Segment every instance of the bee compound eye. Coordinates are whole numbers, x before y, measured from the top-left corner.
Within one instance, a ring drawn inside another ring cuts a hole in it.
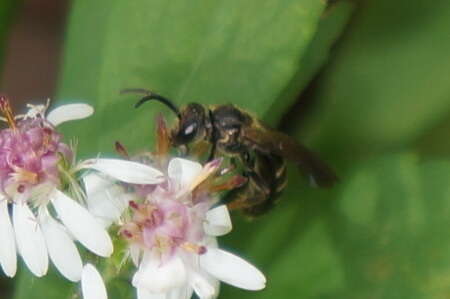
[[[195,123],[193,123],[189,125],[184,129],[183,133],[186,135],[191,135],[195,132],[197,128],[197,124]]]

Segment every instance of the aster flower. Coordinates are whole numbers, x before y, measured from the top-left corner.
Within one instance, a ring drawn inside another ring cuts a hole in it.
[[[190,298],[194,292],[202,299],[218,297],[219,281],[248,290],[259,290],[265,287],[265,277],[258,269],[239,257],[218,247],[216,237],[226,234],[232,229],[229,213],[225,205],[215,206],[217,199],[212,192],[225,188],[230,188],[240,183],[235,178],[220,186],[213,185],[215,174],[219,169],[221,160],[215,160],[203,166],[196,162],[179,158],[170,160],[166,169],[157,170],[161,173],[165,173],[164,180],[148,185],[135,185],[131,193],[113,187],[108,179],[100,174],[93,173],[85,177],[88,205],[94,208],[93,214],[102,210],[103,215],[97,215],[109,223],[114,221],[120,224],[120,234],[129,242],[129,254],[137,268],[131,283],[137,290],[137,299],[178,298]],[[126,200],[121,203],[110,201],[114,194],[126,194]],[[116,217],[124,212],[126,202],[130,207],[119,222]],[[84,292],[84,299],[96,298],[88,295]]]
[[[105,257],[110,256],[113,250],[112,242],[106,230],[82,205],[83,193],[74,175],[81,169],[75,162],[73,150],[62,141],[62,136],[56,130],[56,126],[67,121],[89,117],[93,112],[93,108],[85,104],[73,104],[60,106],[46,114],[48,105],[28,105],[29,111],[24,115],[14,116],[8,101],[5,97],[0,97],[0,109],[9,127],[0,131],[0,241],[0,264],[5,274],[11,277],[16,274],[16,251],[21,255],[26,265],[34,275],[40,277],[46,274],[48,267],[48,256],[63,276],[72,281],[80,280],[83,266],[74,239],[95,254]]]

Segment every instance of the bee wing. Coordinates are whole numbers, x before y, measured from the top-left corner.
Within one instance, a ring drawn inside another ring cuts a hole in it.
[[[310,179],[313,186],[328,188],[334,185],[338,179],[334,171],[323,161],[315,154],[289,136],[280,132],[267,128],[262,127],[252,127],[243,129],[242,136],[250,145],[250,146],[263,153],[270,154],[276,154],[283,157],[297,165],[302,173]]]

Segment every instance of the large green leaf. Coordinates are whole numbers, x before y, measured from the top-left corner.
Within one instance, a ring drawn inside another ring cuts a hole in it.
[[[302,216],[302,212],[288,204],[284,204],[284,199],[283,203],[275,212],[248,222],[239,216],[233,218],[233,222],[237,228],[235,232],[225,237],[225,244],[238,251],[245,252],[252,251],[250,258],[260,265],[271,264],[273,253],[284,246],[285,239],[294,231],[286,227],[293,227],[292,223],[296,223],[294,230],[306,230],[310,219]],[[318,30],[300,63],[301,67],[293,80],[286,90],[287,93],[291,93],[295,87],[302,89],[326,62],[331,48],[347,22],[353,7],[349,2],[343,1],[328,8],[319,23]],[[317,214],[317,205],[320,201],[316,199],[309,202],[308,198],[318,198],[324,195],[329,197],[329,193],[308,188],[303,178],[300,177],[296,171],[291,171],[288,176],[290,182],[304,182],[299,185],[307,188],[299,192],[295,185],[288,185],[288,189],[283,193],[282,198],[299,197],[294,199],[295,205],[302,206],[302,210],[310,215]],[[268,114],[265,119],[275,123],[278,118]],[[271,242],[267,245],[267,236],[271,236]],[[278,109],[275,101],[272,109]]]
[[[265,291],[250,294],[233,288],[223,288],[224,298],[334,298],[443,298],[450,290],[450,236],[447,231],[450,220],[450,161],[419,162],[416,156],[411,154],[400,154],[382,157],[353,165],[352,169],[341,175],[341,184],[333,192],[307,191],[293,184],[287,190],[285,198],[272,214],[253,223],[261,228],[253,233],[247,232],[248,239],[245,253],[267,274],[268,284]]]
[[[235,103],[260,116],[267,114],[276,100],[284,108],[276,110],[278,115],[295,99],[295,95],[287,96],[280,102],[279,98],[298,71],[298,66],[313,36],[325,5],[324,1],[309,0],[257,1],[207,1],[203,0],[185,1],[140,0],[136,1],[95,1],[79,0],[74,2],[71,14],[62,78],[60,83],[59,98],[68,101],[80,99],[92,103],[96,109],[96,114],[90,120],[63,126],[66,136],[78,136],[81,156],[94,155],[99,151],[106,153],[112,152],[114,140],[120,140],[132,150],[150,146],[155,113],[167,110],[155,104],[136,111],[131,106],[140,96],[119,96],[119,90],[128,87],[138,87],[151,88],[175,100],[179,105],[193,100],[206,104]],[[45,298],[69,298],[72,294],[72,289],[59,286],[61,278],[52,277],[32,282],[40,288],[50,288],[58,290],[59,295],[45,294]],[[114,291],[121,289],[126,279],[109,285],[111,298],[123,298],[123,293]],[[35,296],[33,289],[24,287],[17,295],[17,299]],[[29,285],[31,277],[23,274],[19,285]]]
[[[139,96],[119,96],[118,90],[128,87],[141,87],[153,89],[173,99],[179,104],[194,101],[211,104],[233,102],[260,116],[266,114],[297,72],[299,62],[315,32],[319,18],[324,8],[325,2],[313,0],[256,1],[164,1],[160,0],[118,1],[93,1],[79,0],[74,3],[63,74],[59,96],[66,99],[85,98],[95,104],[98,113],[92,120],[70,131],[82,137],[81,152],[85,153],[97,150],[109,152],[115,139],[120,139],[133,148],[139,148],[149,143],[154,113],[165,110],[160,106],[154,105],[135,112],[131,106]],[[279,105],[287,107],[295,97],[277,100]],[[103,128],[101,132],[87,129],[92,127]]]
[[[76,287],[67,281],[62,279],[59,273],[58,274],[52,266],[49,274],[42,278],[37,279],[30,273],[23,262],[19,265],[23,270],[18,273],[18,278],[15,287],[14,298],[31,298],[41,299],[50,298],[69,299],[73,297],[72,295]]]
[[[409,146],[450,113],[450,61],[447,56],[450,51],[450,2],[445,0],[429,2],[420,0],[397,0],[365,1],[356,15],[348,32],[337,48],[333,62],[326,70],[321,80],[317,83],[312,100],[317,103],[317,112],[311,119],[311,126],[304,130],[311,140],[333,156],[353,157],[357,154],[365,155],[370,152]]]
[[[286,102],[286,100],[296,98],[299,94],[312,80],[328,61],[330,54],[330,50],[341,35],[347,23],[354,8],[353,2],[345,1],[340,1],[328,7],[321,19],[318,26],[317,32],[314,36],[300,61],[297,72],[292,79],[289,84],[281,94],[276,101],[273,102],[269,113],[264,114],[264,120],[271,125],[276,125],[279,121],[286,109],[286,105],[280,103]],[[292,116],[297,119],[298,113],[293,113]],[[302,104],[302,101],[296,104]]]
[[[420,138],[417,143],[417,147],[422,154],[430,157],[439,156],[444,156],[448,157],[450,154],[450,140],[449,136],[450,128],[450,112],[446,117],[444,121],[438,123],[432,130],[428,131],[424,134]]]
[[[449,220],[448,207],[450,164],[444,161],[421,165],[413,155],[402,155],[380,158],[366,162],[362,159],[380,151],[410,145],[448,115],[450,107],[448,77],[449,66],[441,68],[441,64],[448,64],[447,54],[450,46],[448,37],[449,7],[448,2],[439,1],[429,5],[419,1],[367,1],[358,12],[347,35],[338,46],[330,67],[325,69],[312,94],[316,110],[310,120],[310,125],[297,133],[308,136],[317,149],[326,153],[333,166],[337,166],[340,182],[333,191],[306,190],[294,174],[289,177],[291,182],[280,203],[273,213],[253,222],[253,227],[244,225],[245,237],[237,236],[228,241],[235,246],[241,242],[241,250],[268,274],[268,286],[265,291],[245,295],[258,298],[442,298],[448,291],[448,245],[450,241],[446,229]],[[244,292],[231,288],[223,288],[225,298],[242,298]],[[449,134],[443,127],[441,138]],[[434,46],[441,39],[439,48]]]
[[[371,161],[355,168],[341,192],[333,214],[328,217],[330,232],[335,241],[336,250],[340,256],[345,269],[347,284],[338,297],[347,298],[441,298],[450,291],[449,277],[450,273],[450,236],[447,229],[450,222],[450,203],[449,198],[450,162],[445,160],[421,164],[414,155],[399,155]]]

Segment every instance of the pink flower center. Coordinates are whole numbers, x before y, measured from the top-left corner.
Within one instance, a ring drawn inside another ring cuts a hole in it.
[[[133,219],[124,225],[121,230],[122,236],[131,242],[137,243],[144,248],[151,250],[156,249],[165,258],[172,256],[178,248],[199,254],[205,253],[206,248],[195,244],[204,237],[202,226],[202,220],[198,218],[198,211],[194,208],[188,206],[176,200],[169,198],[165,199],[138,204],[135,202],[130,202],[133,214]]]
[[[16,123],[14,128],[7,128],[0,131],[0,182],[2,190],[7,193],[12,193],[8,186],[16,186],[13,192],[23,193],[28,191],[33,187],[39,184],[49,182],[56,184],[60,184],[58,166],[61,156],[67,159],[71,158],[72,153],[68,146],[61,142],[61,135],[55,131],[53,127],[42,118],[34,118],[20,121]],[[8,194],[12,196],[15,194]]]

